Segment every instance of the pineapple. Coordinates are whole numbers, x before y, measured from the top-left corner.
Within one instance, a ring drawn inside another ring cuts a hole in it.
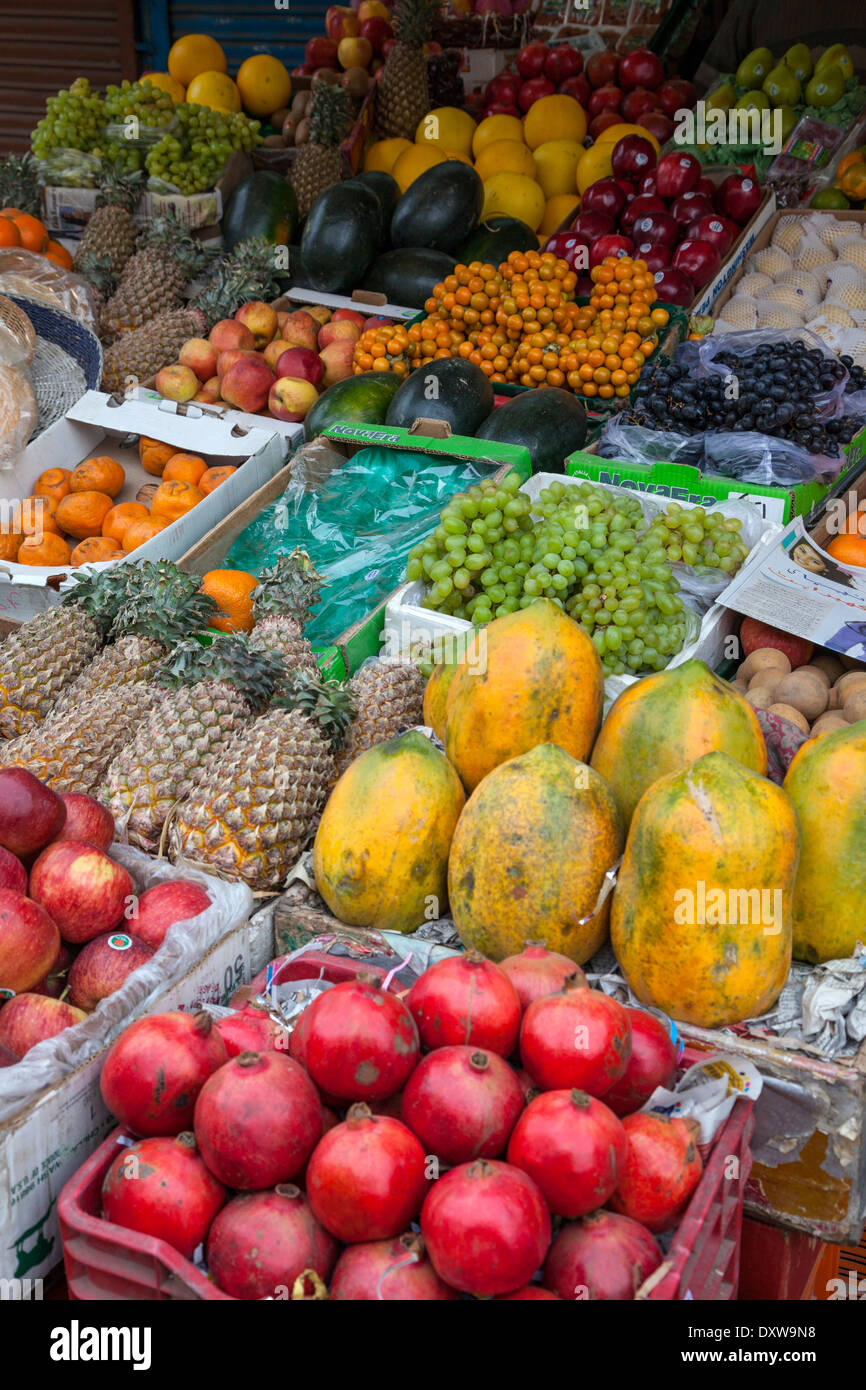
[[[93,795],[99,786],[106,768],[113,758],[133,737],[142,720],[166,695],[158,686],[137,682],[105,689],[75,704],[56,707],[37,728],[0,745],[0,765],[24,767],[59,793],[80,792]]]
[[[423,723],[423,700],[425,680],[419,668],[411,662],[395,658],[376,658],[362,666],[348,684],[356,712],[346,736],[344,746],[337,759],[338,776],[342,774],[353,760],[370,748]]]
[[[118,277],[135,251],[138,236],[138,228],[133,216],[143,190],[144,172],[140,171],[129,173],[124,171],[122,163],[119,159],[113,165],[105,164],[101,186],[96,197],[96,207],[87,224],[75,257],[75,269],[83,273],[91,257],[108,263],[112,274]]]
[[[130,567],[120,566],[98,574],[91,572],[75,575],[75,587],[64,596],[60,605],[38,615],[20,627],[0,645],[0,737],[11,738],[28,731],[44,719],[63,691],[95,657],[117,612],[125,599],[130,577]]]
[[[181,308],[188,281],[200,270],[207,258],[200,243],[191,237],[171,213],[157,218],[145,234],[143,243],[126,264],[116,291],[104,307],[101,318],[101,338],[110,342],[123,332],[143,326],[162,313]]]
[[[159,371],[163,366],[176,360],[182,346],[187,339],[200,336],[207,330],[203,315],[195,309],[187,308],[162,313],[142,327],[121,334],[105,353],[103,366],[102,389],[108,392],[124,392],[130,384],[140,385]]]
[[[42,210],[42,201],[37,166],[31,153],[27,153],[20,157],[11,154],[0,160],[0,206],[16,208],[25,213],[40,217]]]
[[[303,629],[309,617],[311,608],[318,602],[322,581],[305,551],[297,548],[288,556],[280,556],[275,566],[262,571],[252,597],[255,626],[250,638],[251,648],[279,656],[287,669],[303,668],[315,673],[317,664],[311,645],[303,636]]]
[[[385,61],[376,95],[376,121],[380,138],[401,137],[414,142],[417,126],[430,109],[427,69],[423,46],[431,37],[434,23],[439,13],[441,0],[401,0],[391,15],[397,42]]]
[[[229,254],[218,261],[202,291],[188,305],[204,314],[208,329],[223,318],[232,317],[241,304],[254,300],[272,300],[280,291],[280,274],[287,274],[288,265],[281,271],[278,267],[277,252],[285,252],[260,236],[242,241]]]
[[[192,640],[178,645],[154,677],[154,683],[167,687],[169,693],[109,766],[99,793],[134,846],[150,852],[158,850],[165,821],[176,801],[190,794],[223,748],[269,700],[284,669],[278,659],[267,653],[253,650],[241,634],[219,634],[207,648]]]
[[[241,879],[255,891],[278,889],[308,843],[316,827],[334,776],[334,750],[338,747],[352,712],[346,687],[324,685],[307,672],[298,672],[276,704],[241,733],[216,760],[180,809],[168,835],[172,860],[192,864],[232,879]]]
[[[318,83],[313,87],[309,114],[310,126],[310,141],[299,148],[291,168],[290,181],[297,197],[299,214],[302,219],[306,217],[316,199],[342,178],[342,159],[340,144],[347,132],[351,116],[349,93],[341,86]]]

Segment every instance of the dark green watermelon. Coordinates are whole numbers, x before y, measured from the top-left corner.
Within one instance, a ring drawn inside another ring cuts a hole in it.
[[[363,280],[362,289],[383,293],[390,304],[423,309],[435,285],[452,272],[456,261],[453,255],[426,248],[393,249],[377,257]]]
[[[457,250],[458,263],[468,264],[476,260],[497,267],[514,251],[538,250],[538,237],[528,225],[517,219],[501,215],[496,215],[488,218],[476,228]]]
[[[382,205],[370,186],[350,180],[327,189],[314,203],[307,217],[301,240],[302,272],[306,286],[322,291],[334,293],[350,292],[358,286],[376,254],[382,234]]]
[[[415,419],[423,417],[447,421],[455,435],[473,436],[493,408],[494,394],[490,381],[479,367],[463,358],[443,358],[418,368],[405,379],[391,401],[386,418],[386,424],[410,428]]]
[[[454,253],[476,225],[483,206],[484,190],[482,181],[473,168],[459,161],[450,160],[431,168],[416,178],[399,200],[391,220],[390,239],[394,248],[421,247]]]
[[[347,378],[329,387],[319,398],[305,417],[304,425],[305,439],[311,440],[336,423],[345,422],[376,424],[384,423],[389,406],[400,384],[400,377],[390,372],[367,372]]]
[[[494,410],[476,431],[476,437],[525,447],[529,452],[534,472],[565,473],[565,458],[585,445],[587,434],[587,419],[583,404],[573,393],[557,387],[539,387],[526,390]]]
[[[356,182],[371,188],[378,199],[382,208],[383,228],[380,240],[380,250],[384,250],[390,245],[389,236],[390,223],[400,196],[399,185],[391,175],[383,171],[372,170],[357,174],[350,182]]]
[[[292,241],[298,229],[298,207],[294,190],[285,178],[269,170],[257,170],[239,183],[230,196],[222,220],[223,250],[230,251],[242,240],[263,235],[270,243],[284,245]]]

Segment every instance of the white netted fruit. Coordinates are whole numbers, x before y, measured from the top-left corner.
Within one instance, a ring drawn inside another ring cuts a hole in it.
[[[809,271],[793,269],[782,274],[775,283],[792,287],[807,302],[817,304],[821,299],[823,292],[823,286],[817,275]]]
[[[834,249],[836,248],[836,242],[851,237],[851,224],[840,221],[830,214],[826,214],[821,220],[821,224],[817,228],[817,235],[824,244]]]
[[[796,247],[803,236],[804,232],[801,219],[793,217],[785,217],[780,219],[772,236],[771,245],[780,248],[785,252],[790,255]]]
[[[774,279],[785,271],[791,269],[793,264],[790,255],[781,247],[771,245],[756,253],[752,258],[752,265],[755,270]]]
[[[836,258],[833,250],[825,244],[816,236],[807,235],[799,243],[793,254],[792,260],[794,268],[807,271],[813,271],[823,266],[832,264]]]
[[[861,270],[866,270],[866,241],[859,238],[848,238],[843,242],[837,243],[838,256],[840,261],[844,261],[857,267]]]
[[[796,310],[801,314],[813,308],[816,302],[812,297],[808,299],[791,285],[787,283],[780,282],[773,285],[760,297],[769,301],[787,305]]]
[[[757,311],[755,301],[742,295],[738,294],[730,299],[723,309],[723,314],[725,319],[735,331],[747,331],[753,329],[757,326]]]
[[[756,297],[773,284],[772,276],[749,270],[743,276],[736,286],[736,294],[748,297]]]
[[[801,327],[804,321],[803,314],[788,306],[761,299],[756,302],[757,316],[757,327],[764,328],[787,329]]]
[[[823,318],[825,322],[844,327],[855,327],[855,322],[851,314],[846,307],[837,303],[826,301],[821,306],[819,317]]]
[[[831,282],[828,286],[828,293],[824,301],[825,305],[831,303],[842,305],[849,310],[866,310],[866,288],[863,284],[837,283]]]

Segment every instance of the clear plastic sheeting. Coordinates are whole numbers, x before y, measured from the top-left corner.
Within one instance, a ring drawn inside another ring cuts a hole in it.
[[[786,487],[835,478],[845,459],[811,454],[786,439],[753,431],[710,431],[701,434],[685,435],[674,432],[661,432],[620,422],[615,415],[606,424],[600,438],[597,453],[602,457],[650,465],[662,461],[688,465],[718,476],[728,477],[742,483]],[[861,413],[856,409],[847,410],[847,401],[862,398],[866,393],[856,393],[855,397],[843,397],[847,413]]]
[[[698,380],[714,375],[728,378],[732,372],[731,364],[718,360],[721,355],[746,358],[763,346],[770,345],[787,346],[793,337],[802,341],[809,350],[819,350],[830,365],[837,365],[837,356],[820,337],[804,328],[792,330],[759,329],[717,336],[711,335],[698,341],[688,341],[678,348],[677,360],[687,367],[691,376]],[[819,419],[832,419],[841,413],[841,403],[848,377],[847,371],[828,390],[815,394],[814,402]]]
[[[300,545],[326,580],[322,596],[304,632],[315,645],[334,642],[345,629],[361,619],[402,581],[410,549],[437,526],[441,510],[450,498],[490,473],[464,460],[449,462],[426,454],[375,447],[362,450],[316,486],[315,461],[300,451],[295,457],[292,481],[284,494],[261,513],[238,538],[227,556],[227,565],[257,573]]]

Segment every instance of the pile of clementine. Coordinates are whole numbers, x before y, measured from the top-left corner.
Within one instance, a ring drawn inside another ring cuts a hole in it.
[[[47,229],[40,219],[13,207],[0,208],[0,248],[18,248],[41,254],[69,271],[73,268],[73,260],[69,252],[59,243],[51,239]]]
[[[408,376],[412,354],[410,347],[410,330],[403,324],[392,323],[367,330],[361,334],[354,347],[353,371],[355,375],[368,371],[390,371],[401,377]]]

